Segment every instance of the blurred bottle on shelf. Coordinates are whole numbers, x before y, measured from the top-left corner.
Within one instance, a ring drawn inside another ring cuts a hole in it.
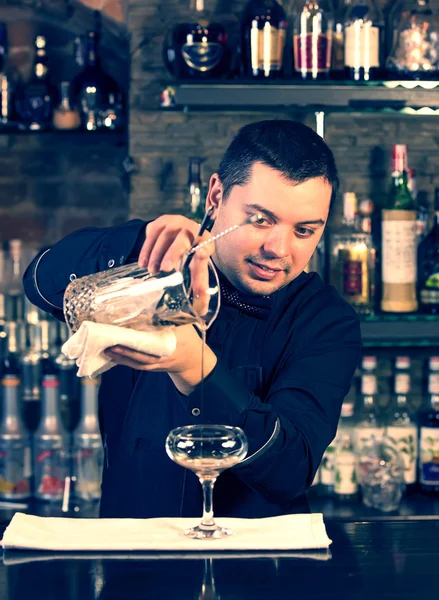
[[[386,206],[382,211],[382,290],[381,309],[385,312],[403,313],[416,311],[418,307],[416,290],[417,270],[416,260],[417,250],[417,238],[416,227],[417,213],[416,206],[408,186],[408,169],[407,146],[402,144],[393,145],[392,164],[392,183]]]
[[[175,25],[165,40],[164,50],[165,64],[172,75],[179,79],[209,79],[221,77],[227,74],[230,64],[230,50],[227,43],[228,39],[227,31],[221,23],[215,22],[213,14],[206,8],[204,0],[190,0],[189,14],[186,20]]]
[[[72,432],[78,424],[80,417],[80,396],[81,380],[76,376],[77,368],[75,360],[67,358],[60,349],[69,336],[67,324],[59,322],[57,323],[58,329],[58,335],[56,345],[56,350],[57,354],[54,358],[54,365],[57,371],[60,382],[60,397],[61,415],[64,425],[68,432]]]
[[[73,106],[72,105],[70,97],[70,82],[66,81],[62,81],[60,86],[61,92],[61,99],[59,105],[55,108],[53,116],[53,125],[55,129],[64,130],[73,130],[78,128],[81,124],[81,120],[78,108]]]
[[[353,441],[356,452],[360,454],[362,447],[369,443],[372,437],[378,441],[382,438],[384,431],[383,427],[378,416],[378,391],[377,368],[377,358],[374,356],[363,356],[361,365],[362,369],[360,380],[360,396],[358,404],[359,412],[359,417],[354,430]]]
[[[101,483],[104,455],[98,419],[98,391],[100,382],[98,378],[81,378],[81,418],[73,434],[73,473],[75,478],[75,497],[84,501],[94,501],[99,500],[101,493]]]
[[[122,96],[120,88],[114,79],[102,69],[99,51],[100,29],[100,18],[99,11],[95,11],[95,29],[89,32],[86,39],[85,67],[71,81],[70,87],[73,104],[79,109],[82,125],[85,130],[90,132],[108,127],[112,130],[112,119],[105,123],[109,117],[107,112],[115,109],[116,104],[122,103]],[[118,125],[122,122],[117,119]]]
[[[345,69],[345,20],[346,12],[353,0],[340,0],[334,7],[334,25],[332,46],[331,69],[331,79],[336,80],[343,80],[346,78]]]
[[[418,249],[418,295],[420,312],[428,314],[439,314],[439,188],[436,187],[434,205],[435,215],[433,227],[426,237],[420,243]]]
[[[22,278],[24,270],[23,257],[23,245],[21,240],[17,239],[11,239],[8,243],[8,252],[6,256],[6,262],[4,272],[5,279],[3,284],[5,307],[5,317],[6,321],[13,321],[24,322],[25,316],[25,297],[22,282]]]
[[[330,73],[334,24],[334,12],[332,2],[328,0],[306,0],[297,2],[294,6],[293,37],[294,43],[294,66],[298,77],[304,80],[312,80],[327,79]]]
[[[242,17],[242,54],[244,75],[252,78],[269,79],[278,78],[283,75],[284,63],[284,54],[287,26],[286,15],[281,3],[275,0],[250,0],[244,10]]]
[[[17,111],[19,119],[19,128],[26,130],[43,130],[49,128],[52,122],[53,108],[57,101],[57,91],[50,81],[47,55],[46,50],[46,38],[43,36],[37,36],[35,40],[35,57],[31,76],[28,82],[20,86],[17,90]]]
[[[16,374],[4,374],[1,381],[2,395],[2,416],[0,424],[0,499],[8,501],[27,499],[31,493],[31,449],[30,436],[23,423],[20,412],[19,393],[20,381]]]
[[[335,474],[334,481],[334,496],[336,500],[343,502],[351,502],[357,499],[358,493],[358,485],[356,471],[357,458],[354,449],[351,436],[346,433],[342,433],[339,445],[335,453],[334,460],[334,470]]]
[[[373,0],[352,0],[346,11],[345,22],[345,38],[344,55],[347,78],[356,81],[370,81],[381,77],[382,38],[384,29],[384,20],[379,8]]]
[[[429,360],[427,399],[428,408],[418,413],[418,422],[420,430],[419,441],[419,479],[420,487],[423,492],[439,495],[439,356],[431,356]]]
[[[396,2],[389,16],[390,31],[392,32],[392,47],[386,63],[388,75],[391,79],[438,79],[439,75],[439,17],[437,10],[432,10],[430,0],[401,0]]]
[[[362,230],[359,223],[358,214],[358,201],[355,194],[348,192],[343,195],[343,217],[341,227],[333,233],[332,238],[330,256],[330,283],[334,285],[342,297],[350,303],[361,314],[369,314],[373,313],[374,297],[374,283],[375,253],[371,233]]]
[[[201,174],[201,165],[207,159],[199,157],[189,157],[188,178],[188,193],[186,205],[184,211],[187,217],[199,223],[202,222],[205,212],[205,197]]]
[[[386,429],[386,434],[390,439],[403,460],[404,466],[404,480],[407,493],[411,493],[415,491],[417,478],[417,450],[418,430],[416,424],[410,419],[408,402],[411,391],[411,376],[410,371],[411,365],[411,361],[409,357],[401,356],[396,356],[394,364],[393,393],[393,412],[388,421]]]
[[[8,39],[6,23],[0,23],[0,130],[9,130],[15,128],[16,124],[14,109],[14,95],[18,80],[17,74],[16,70],[12,68],[8,60]]]
[[[324,234],[318,244],[314,252],[304,270],[304,271],[309,273],[314,272],[318,274],[321,277],[322,281],[326,282],[326,242]]]
[[[48,501],[60,501],[63,497],[66,477],[70,476],[69,461],[69,437],[63,425],[60,413],[59,381],[56,375],[44,375],[42,383],[42,402],[40,422],[33,436],[34,454],[34,496],[37,500]]]

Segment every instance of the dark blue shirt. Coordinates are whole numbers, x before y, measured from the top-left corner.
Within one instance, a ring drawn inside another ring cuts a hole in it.
[[[165,439],[170,430],[178,426],[197,423],[219,423],[243,427],[249,441],[248,459],[220,476],[215,486],[214,507],[216,516],[264,517],[308,510],[304,493],[312,482],[325,450],[335,435],[343,400],[348,391],[361,351],[360,327],[356,313],[337,293],[333,287],[324,285],[318,275],[302,273],[294,281],[273,295],[268,318],[258,318],[231,305],[223,305],[216,320],[207,332],[207,342],[218,357],[217,365],[205,381],[203,403],[200,385],[188,397],[180,394],[166,373],[151,373],[118,366],[103,374],[99,395],[99,415],[105,453],[101,506],[101,517],[119,517],[200,516],[202,511],[201,487],[193,473],[172,462],[165,453]],[[25,291],[31,302],[62,320],[63,293],[72,279],[136,260],[144,240],[145,222],[135,220],[113,228],[87,228],[71,234],[34,259],[24,275]]]

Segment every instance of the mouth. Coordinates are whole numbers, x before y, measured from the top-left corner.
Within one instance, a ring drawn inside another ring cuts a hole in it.
[[[256,278],[266,280],[272,280],[281,273],[284,272],[284,269],[281,269],[269,267],[263,264],[254,262],[255,261],[248,260],[248,264],[250,265],[252,273]]]

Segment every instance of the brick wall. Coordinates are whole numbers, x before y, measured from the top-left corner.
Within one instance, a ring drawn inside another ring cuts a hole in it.
[[[89,134],[77,132],[35,133],[6,134],[0,130],[0,243],[16,236],[36,247],[52,243],[67,233],[81,227],[90,225],[105,226],[122,222],[128,218],[128,188],[123,173],[122,162],[128,154],[126,134]],[[72,3],[73,11],[67,12],[64,0],[42,0],[38,9],[30,8],[27,1],[0,6],[0,20],[8,23],[9,57],[10,65],[24,80],[28,77],[33,59],[33,40],[37,34],[46,35],[51,79],[54,83],[71,79],[79,70],[74,60],[73,42],[76,35],[85,33],[93,25],[92,10],[77,3]],[[128,88],[129,62],[128,36],[125,24],[118,24],[115,19],[103,17],[102,50],[104,68],[113,74],[124,88]],[[122,5],[118,0],[109,0],[104,4],[116,15],[115,5]]]
[[[220,158],[234,133],[242,126],[255,120],[280,117],[297,118],[295,111],[275,112],[212,112],[166,113],[157,109],[162,82],[170,78],[163,66],[162,53],[164,33],[171,24],[182,17],[189,4],[189,0],[128,0],[127,21],[131,35],[132,61],[130,136],[130,153],[135,160],[139,172],[134,176],[130,204],[132,216],[151,218],[162,212],[177,212],[183,200],[186,188],[188,157],[194,155],[207,157],[203,168],[205,181],[216,168]],[[341,172],[342,190],[354,191],[361,195],[371,197],[379,203],[388,190],[391,145],[396,142],[409,144],[410,167],[417,170],[419,189],[427,192],[431,203],[433,187],[439,184],[439,174],[437,168],[437,153],[439,149],[439,119],[432,117],[405,116],[337,115],[333,114],[326,117],[326,139],[334,151]],[[237,20],[246,2],[241,0],[233,2],[206,0],[206,5],[216,8],[216,14],[222,15],[236,39]],[[313,127],[314,121],[312,115],[301,117]],[[393,3],[380,2],[386,13]]]

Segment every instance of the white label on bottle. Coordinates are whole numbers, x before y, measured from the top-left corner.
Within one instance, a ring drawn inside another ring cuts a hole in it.
[[[354,448],[357,453],[361,453],[362,448],[366,445],[372,442],[372,437],[377,441],[381,440],[384,432],[384,428],[380,427],[364,427],[358,426],[354,429],[353,442]]]
[[[435,395],[439,394],[439,373],[430,373],[429,376],[429,393],[433,395]]]
[[[356,69],[363,67],[367,70],[375,67],[379,67],[379,28],[373,26],[371,22],[363,22],[358,20],[345,28],[345,66]]]
[[[324,453],[320,467],[320,480],[322,485],[329,486],[334,486],[334,458],[336,447],[336,441],[334,440],[328,447]]]
[[[439,484],[439,428],[422,427],[420,437],[420,482],[425,485],[438,486]]]
[[[341,452],[336,460],[335,469],[335,473],[334,492],[337,494],[354,494],[358,491],[358,486],[356,474],[356,459],[354,454],[350,452],[345,453]]]
[[[250,32],[251,56],[251,65],[254,72],[259,70],[263,71],[265,76],[269,76],[271,71],[279,71],[282,67],[282,61],[285,42],[285,30],[283,27],[277,28],[266,22],[263,28],[259,30],[258,21],[254,19]]]
[[[397,373],[395,376],[395,393],[404,395],[410,393],[410,375],[407,373]]]
[[[377,392],[377,380],[376,375],[372,374],[363,374],[361,380],[361,391],[363,395],[375,395]]]
[[[382,220],[382,279],[384,283],[397,284],[412,283],[416,283],[416,254],[417,250],[416,241],[416,222],[411,220],[406,221],[398,220]]]
[[[397,449],[404,462],[404,479],[406,484],[409,485],[416,482],[417,454],[417,428],[414,426],[403,427],[389,426],[387,429],[387,436],[394,442]]]

